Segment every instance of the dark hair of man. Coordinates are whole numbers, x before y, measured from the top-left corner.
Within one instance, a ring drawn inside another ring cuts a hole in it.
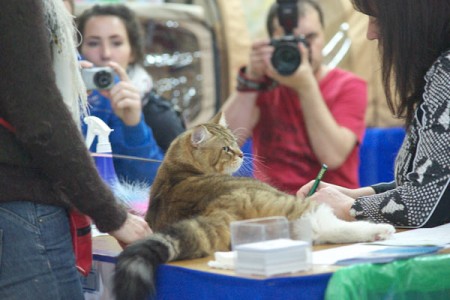
[[[446,50],[450,49],[450,1],[445,0],[353,0],[354,7],[361,12],[377,19],[380,37],[379,42],[382,66],[382,77],[388,105],[392,113],[406,120],[408,126],[413,119],[415,108],[421,103],[425,85],[424,77],[427,71],[439,56]],[[394,89],[391,88],[394,83]]]
[[[84,11],[77,19],[78,31],[83,35],[87,21],[91,18],[97,16],[115,16],[121,19],[125,26],[130,44],[132,53],[134,58],[134,63],[141,63],[144,58],[144,47],[142,35],[142,28],[138,18],[132,10],[126,6],[121,4],[112,4],[108,5],[95,5],[89,9]],[[81,49],[81,42],[79,47]]]
[[[324,27],[324,15],[322,9],[318,3],[314,0],[298,0],[297,2],[298,14],[299,18],[300,18],[304,17],[305,13],[306,10],[305,5],[309,5],[318,12],[321,25]],[[266,21],[266,25],[267,31],[270,37],[272,37],[275,29],[273,23],[275,18],[278,18],[277,13],[278,8],[278,4],[276,2],[270,7],[269,12]]]

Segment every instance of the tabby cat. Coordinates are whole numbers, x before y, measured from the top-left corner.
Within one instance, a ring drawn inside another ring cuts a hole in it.
[[[303,216],[308,215],[312,222],[315,242],[345,243],[370,241],[386,238],[394,232],[392,225],[363,222],[345,222],[336,218],[329,207],[324,205],[316,205],[308,200],[284,193],[266,184],[251,178],[243,177],[234,177],[230,175],[239,169],[243,161],[243,154],[237,144],[236,139],[224,123],[223,116],[219,113],[212,121],[189,130],[174,140],[168,150],[151,189],[150,204],[145,218],[155,233],[146,239],[130,245],[119,255],[114,276],[114,290],[117,300],[132,299],[145,299],[150,294],[155,294],[155,271],[158,265],[169,261],[204,257],[212,254],[216,251],[228,251],[230,247],[230,221],[275,216],[285,216],[291,221]]]

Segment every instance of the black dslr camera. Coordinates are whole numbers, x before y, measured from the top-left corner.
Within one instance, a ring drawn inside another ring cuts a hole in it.
[[[275,48],[273,55],[272,53],[271,61],[275,69],[282,75],[290,75],[294,73],[301,63],[302,58],[300,50],[298,48],[298,43],[301,42],[308,47],[309,46],[306,40],[302,37],[293,35],[293,30],[298,26],[298,17],[297,0],[277,0],[277,15],[280,25],[284,28],[285,35],[278,39],[272,39],[271,43]]]

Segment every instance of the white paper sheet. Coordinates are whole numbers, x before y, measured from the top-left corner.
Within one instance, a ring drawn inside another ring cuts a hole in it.
[[[387,246],[374,245],[360,244],[354,244],[346,246],[339,247],[318,251],[314,251],[312,255],[312,261],[313,265],[332,265],[341,260],[348,259],[360,256],[367,254],[372,251],[379,250],[387,248]]]
[[[444,246],[450,243],[450,223],[432,228],[420,228],[394,234],[390,239],[383,241],[378,241],[370,244],[396,246],[425,246],[430,245],[439,246]]]
[[[379,241],[371,243],[362,243],[339,247],[313,252],[313,265],[331,265],[341,260],[362,256],[372,251],[379,250],[392,246],[442,246],[447,248],[450,247],[450,223],[432,228],[420,228],[394,234],[390,239],[383,241]]]

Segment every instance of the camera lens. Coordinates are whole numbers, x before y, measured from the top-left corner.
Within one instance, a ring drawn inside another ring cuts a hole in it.
[[[283,43],[277,46],[276,46],[273,54],[271,60],[273,65],[278,72],[282,75],[289,75],[293,74],[301,63],[301,54],[299,50],[297,45],[293,43]]]
[[[108,87],[112,84],[113,80],[113,78],[112,73],[108,72],[103,70],[98,72],[94,75],[94,82],[96,86],[100,89],[104,89]]]

